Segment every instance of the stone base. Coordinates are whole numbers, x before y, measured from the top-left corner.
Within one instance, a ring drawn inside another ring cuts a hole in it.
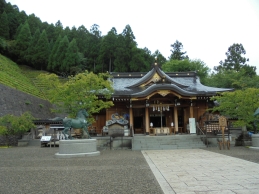
[[[96,139],[81,139],[79,140],[60,140],[59,143],[59,152],[55,154],[55,157],[58,158],[66,158],[79,157],[92,156],[96,156],[100,155],[100,153],[97,149]]]
[[[252,137],[252,146],[255,147],[259,147],[259,134],[253,134]]]

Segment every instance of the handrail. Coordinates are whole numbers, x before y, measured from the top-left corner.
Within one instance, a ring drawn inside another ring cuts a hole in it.
[[[198,131],[202,133],[202,135],[206,135],[205,134],[201,128],[199,126],[198,122],[196,122],[196,127],[200,130]]]

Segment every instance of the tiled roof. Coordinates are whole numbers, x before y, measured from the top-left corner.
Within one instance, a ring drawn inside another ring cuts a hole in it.
[[[113,82],[114,92],[113,96],[141,97],[149,94],[157,90],[171,90],[185,96],[210,96],[215,95],[217,92],[230,91],[234,90],[230,88],[218,88],[206,86],[200,83],[199,77],[196,74],[196,72],[178,72],[164,73],[159,67],[155,67],[146,73],[142,72],[130,73],[111,73]],[[163,77],[164,81],[157,82],[142,86],[141,85],[145,83],[152,78],[156,72],[160,77]]]

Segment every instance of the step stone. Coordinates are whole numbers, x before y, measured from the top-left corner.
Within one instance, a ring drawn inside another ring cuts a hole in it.
[[[166,149],[164,150],[177,149],[190,149],[205,148],[206,146],[202,141],[200,136],[194,135],[175,135],[171,136],[135,136],[132,140],[132,150],[161,150]]]

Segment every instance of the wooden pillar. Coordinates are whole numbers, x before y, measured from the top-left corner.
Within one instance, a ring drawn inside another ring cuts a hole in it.
[[[130,120],[129,118],[130,122],[130,127],[134,128],[133,127],[133,110],[131,106],[129,110],[130,114]]]
[[[170,107],[169,116],[170,114],[169,119],[169,126],[171,130],[170,134],[172,134],[176,131],[174,129],[175,125],[173,127],[171,125],[172,122],[175,124],[174,122],[173,115],[173,108]]]
[[[193,111],[193,107],[191,105],[190,107],[190,118],[194,118]]]
[[[174,110],[174,123],[175,131],[178,132],[178,115],[177,108],[175,105]]]
[[[145,107],[145,123],[146,127],[145,131],[146,129],[146,134],[149,135],[149,130],[150,132],[149,127],[149,108],[147,107]]]

